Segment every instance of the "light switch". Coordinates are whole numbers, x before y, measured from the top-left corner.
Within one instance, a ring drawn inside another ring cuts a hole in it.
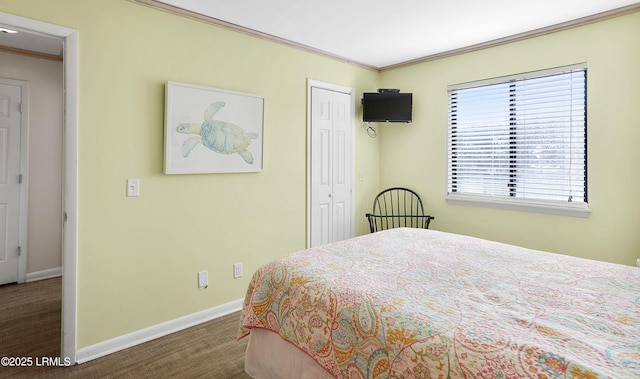
[[[130,197],[134,197],[139,196],[139,179],[127,179],[127,196]]]

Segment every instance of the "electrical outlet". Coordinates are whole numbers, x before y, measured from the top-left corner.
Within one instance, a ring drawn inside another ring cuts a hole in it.
[[[233,276],[234,278],[238,278],[242,277],[243,273],[242,272],[242,263],[235,263],[233,266]]]
[[[207,288],[208,286],[208,271],[204,270],[206,271],[202,271],[198,272],[198,287],[201,288]]]
[[[139,196],[139,179],[127,179],[127,196],[130,197],[135,197]]]

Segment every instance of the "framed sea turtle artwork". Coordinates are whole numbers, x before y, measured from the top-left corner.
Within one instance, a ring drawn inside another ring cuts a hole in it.
[[[258,95],[170,81],[166,84],[164,174],[191,174],[257,172],[261,171],[263,166],[263,121],[264,99]]]

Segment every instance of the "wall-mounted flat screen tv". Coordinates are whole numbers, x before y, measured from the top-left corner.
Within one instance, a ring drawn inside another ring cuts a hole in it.
[[[379,93],[363,93],[362,106],[363,104],[363,122],[402,122],[407,123],[412,121],[412,93]]]

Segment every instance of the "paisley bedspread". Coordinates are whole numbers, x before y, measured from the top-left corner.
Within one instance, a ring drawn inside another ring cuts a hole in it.
[[[278,332],[283,339],[295,345],[337,378],[640,378],[640,269],[632,267],[537,251],[469,237],[422,229],[393,229],[298,252],[261,267],[252,278],[243,306],[240,336],[248,334],[253,327]]]

